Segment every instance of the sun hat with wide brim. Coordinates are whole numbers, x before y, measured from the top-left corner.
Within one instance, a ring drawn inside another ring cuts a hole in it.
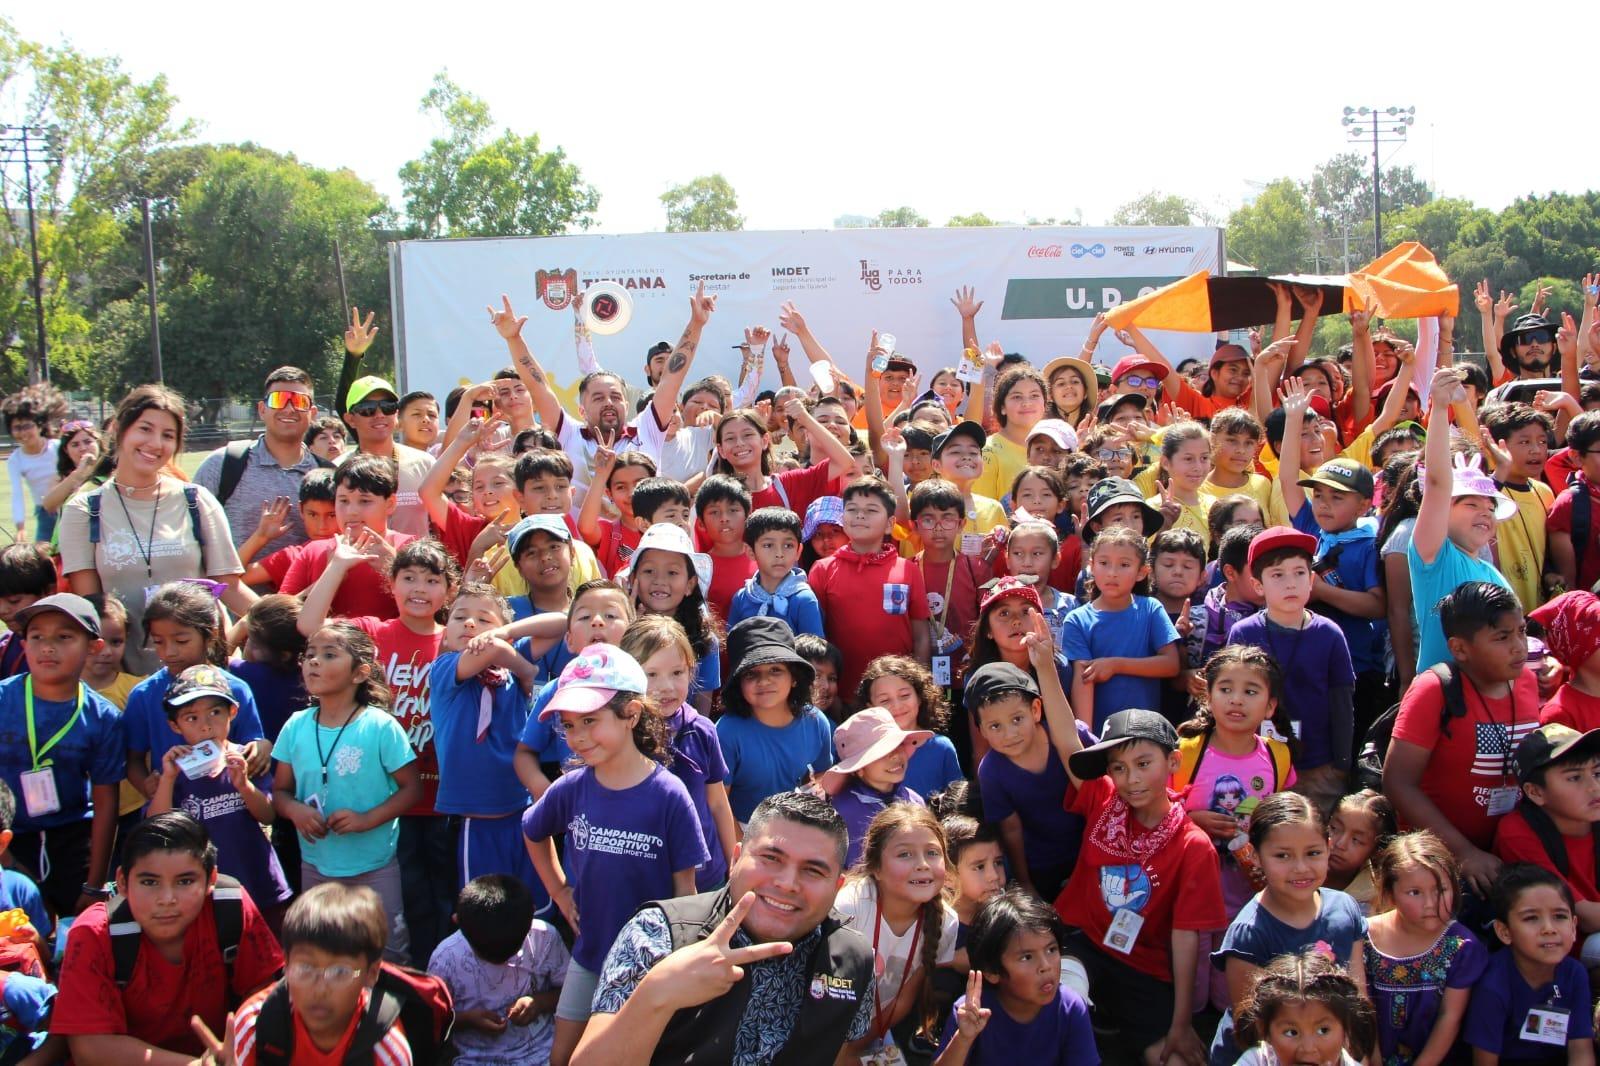
[[[1048,392],[1049,386],[1056,372],[1064,368],[1071,368],[1077,372],[1085,387],[1087,406],[1091,410],[1097,405],[1100,388],[1095,369],[1091,364],[1081,358],[1062,356],[1051,360],[1044,366],[1043,373]]]
[[[654,549],[684,555],[689,561],[696,575],[702,596],[708,594],[712,575],[712,561],[709,555],[695,550],[689,535],[682,527],[669,523],[657,523],[650,526],[643,534],[630,559],[630,563],[624,578],[630,578],[633,567],[646,551]]]
[[[730,683],[747,671],[758,666],[776,663],[783,663],[804,673],[808,680],[814,677],[814,666],[793,649],[795,633],[783,619],[767,616],[756,616],[739,621],[728,631],[727,640],[729,671],[725,681]]]
[[[840,759],[826,772],[844,775],[854,773],[894,752],[908,740],[917,748],[934,736],[930,730],[905,730],[900,728],[889,711],[880,707],[869,707],[853,715],[834,730],[834,743]]]

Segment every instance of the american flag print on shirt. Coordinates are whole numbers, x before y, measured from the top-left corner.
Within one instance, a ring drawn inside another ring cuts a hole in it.
[[[1528,720],[1509,725],[1495,722],[1485,723],[1475,723],[1475,752],[1471,772],[1476,775],[1501,778],[1515,773],[1511,755],[1523,738],[1538,727],[1537,720]]]

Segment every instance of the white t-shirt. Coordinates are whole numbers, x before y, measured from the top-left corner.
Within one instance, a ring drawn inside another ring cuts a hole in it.
[[[10,484],[13,525],[20,531],[27,515],[22,486],[25,481],[36,507],[50,490],[57,475],[57,458],[60,441],[52,438],[47,440],[41,452],[30,456],[19,446],[13,449],[7,459]]]
[[[917,928],[914,922],[902,936],[894,934],[888,923],[880,919],[876,937],[875,967],[878,1001],[886,1011],[898,994],[907,976],[920,968],[924,939],[930,931],[924,929],[918,939],[915,958],[910,958],[912,940]],[[851,878],[838,893],[834,909],[845,919],[845,923],[858,931],[871,943],[874,939],[873,923],[877,910],[877,890],[875,881],[870,878]],[[943,905],[936,964],[945,965],[954,960],[958,927],[957,914],[947,905]]]
[[[665,428],[658,425],[653,407],[647,407],[636,419],[638,449],[656,460],[658,476],[684,482],[697,475],[705,472],[714,442],[714,426],[685,426],[669,441],[665,439]]]
[[[393,455],[398,467],[397,508],[388,520],[388,529],[420,537],[429,535],[429,518],[420,496],[420,486],[435,464],[435,459],[426,452],[395,442]],[[340,455],[337,461],[342,462],[357,452],[360,448],[350,448]]]
[[[598,443],[591,435],[585,433],[586,425],[564,410],[556,434],[562,449],[574,463],[572,513],[575,517],[581,508],[594,473]],[[640,448],[638,433],[641,421],[653,421],[653,415],[640,415],[626,424],[626,429],[633,432],[616,443],[614,450],[619,453]]]

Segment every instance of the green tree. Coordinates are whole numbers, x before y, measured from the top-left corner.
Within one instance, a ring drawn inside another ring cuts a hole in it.
[[[1303,269],[1304,258],[1311,244],[1312,228],[1310,206],[1299,184],[1292,179],[1282,178],[1266,186],[1252,203],[1235,210],[1228,220],[1226,232],[1227,255],[1232,259],[1248,263],[1263,274],[1298,272]]]
[[[1368,260],[1373,240],[1370,156],[1350,151],[1336,156],[1316,168],[1307,189],[1320,231],[1321,248],[1325,257],[1333,247],[1342,250],[1346,230],[1350,236],[1352,269]],[[1393,244],[1391,229],[1393,218],[1405,209],[1422,205],[1432,199],[1431,192],[1408,165],[1382,169],[1380,176],[1385,235],[1383,253]]]
[[[1111,217],[1110,226],[1188,226],[1194,224],[1196,217],[1201,214],[1199,207],[1192,201],[1177,195],[1164,195],[1152,190],[1118,207]]]
[[[421,110],[443,122],[444,135],[433,140],[420,158],[407,162],[399,172],[408,216],[416,233],[425,237],[468,236],[548,235],[590,227],[600,197],[560,147],[544,152],[537,134],[519,135],[508,129],[495,138],[489,105],[440,72],[422,101]]]
[[[916,228],[927,227],[929,223],[928,219],[920,214],[914,208],[904,207],[882,210],[871,225],[884,228]]]
[[[667,214],[667,232],[735,231],[743,229],[745,218],[738,213],[737,196],[732,186],[722,174],[715,174],[698,177],[685,184],[672,187],[660,197]]]
[[[959,215],[951,217],[945,225],[949,227],[990,227],[1000,225],[997,221],[990,219],[985,213],[978,212],[967,215]]]

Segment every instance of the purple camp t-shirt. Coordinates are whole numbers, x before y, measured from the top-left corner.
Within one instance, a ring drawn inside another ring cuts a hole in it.
[[[919,806],[927,806],[922,796],[902,783],[889,793],[878,792],[854,776],[841,792],[832,798],[832,804],[847,826],[849,842],[845,867],[853,867],[860,856],[868,827],[875,816],[891,803],[909,803]]]
[[[983,757],[978,767],[978,782],[986,820],[997,825],[1015,812],[1021,819],[1025,858],[1031,870],[1071,869],[1076,860],[1084,827],[1084,819],[1063,809],[1069,781],[1066,770],[1053,744],[1048,746],[1047,762],[1042,772],[1032,773],[999,753],[992,750]],[[1077,723],[1079,735],[1086,746],[1096,742],[1083,723]]]
[[[991,1010],[988,1022],[972,1046],[967,1059],[969,1063],[1026,1063],[1031,1066],[1096,1066],[1100,1061],[1087,1008],[1083,1000],[1070,989],[1059,987],[1055,1001],[1044,1007],[1029,1023],[1018,1022],[1009,1015],[991,985],[985,984],[982,1004]],[[949,1011],[940,1045],[941,1052],[949,1046],[955,1036],[957,1011],[967,1000],[963,995]]]
[[[1337,688],[1352,688],[1356,681],[1346,637],[1337,624],[1325,617],[1309,613],[1300,629],[1290,629],[1270,622],[1265,610],[1235,624],[1228,643],[1253,645],[1262,648],[1280,665],[1284,676],[1284,702],[1300,742],[1300,751],[1294,765],[1301,771],[1318,768],[1333,761],[1333,735],[1331,719],[1330,693]]]
[[[686,703],[665,721],[673,753],[672,771],[684,784],[697,814],[709,859],[696,871],[696,885],[701,892],[719,888],[726,880],[728,864],[707,800],[707,786],[726,782],[728,770],[713,722]]]
[[[277,855],[264,832],[262,825],[250,812],[226,772],[214,776],[190,781],[180,770],[173,791],[174,810],[186,813],[201,823],[217,847],[217,870],[238,880],[259,908],[266,908],[287,900],[291,894]],[[272,791],[270,774],[253,779],[254,786],[270,798]]]
[[[674,897],[673,873],[682,870],[696,870],[708,857],[698,819],[684,784],[664,767],[657,766],[645,780],[628,789],[614,790],[602,786],[588,767],[560,776],[522,818],[523,833],[531,840],[543,840],[561,832],[567,833],[563,861],[580,917],[580,929],[571,955],[586,970],[598,973],[618,932],[642,902]]]

